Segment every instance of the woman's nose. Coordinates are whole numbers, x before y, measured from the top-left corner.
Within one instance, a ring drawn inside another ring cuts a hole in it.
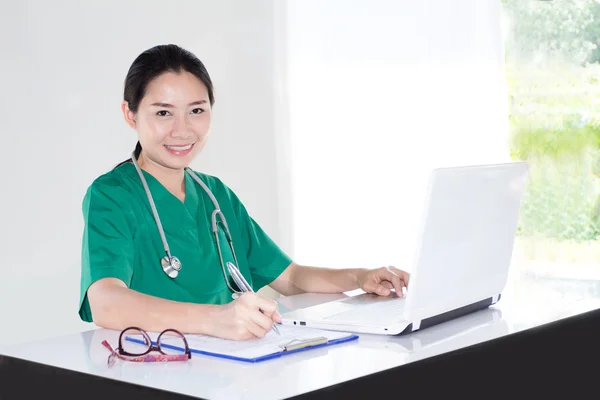
[[[183,116],[176,119],[172,128],[171,135],[172,137],[184,139],[190,136],[192,136],[193,132],[186,119],[185,116]]]

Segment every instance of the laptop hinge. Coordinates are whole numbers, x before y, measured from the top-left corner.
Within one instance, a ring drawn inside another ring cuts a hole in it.
[[[412,328],[413,332],[414,330],[418,330],[420,328],[421,320],[417,320],[412,322]]]

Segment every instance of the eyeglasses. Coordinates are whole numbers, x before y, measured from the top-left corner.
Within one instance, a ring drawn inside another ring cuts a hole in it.
[[[191,353],[185,336],[180,332],[174,329],[166,329],[159,334],[154,345],[148,333],[141,329],[136,327],[129,327],[120,332],[119,339],[119,345],[116,350],[105,340],[101,343],[112,353],[108,356],[107,362],[110,367],[114,364],[117,358],[127,361],[140,362],[152,362],[185,361],[191,359]],[[154,351],[159,353],[149,354]]]

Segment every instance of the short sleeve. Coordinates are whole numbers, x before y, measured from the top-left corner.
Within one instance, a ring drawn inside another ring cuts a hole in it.
[[[265,286],[270,284],[291,264],[292,260],[272,239],[263,229],[249,214],[246,208],[234,192],[229,187],[225,186],[241,230],[241,234],[246,248],[246,257],[252,276],[253,286],[256,291]]]
[[[133,273],[134,254],[133,247],[133,234],[129,224],[124,206],[127,202],[129,195],[125,189],[117,184],[113,185],[101,184],[94,182],[87,191],[83,201],[82,208],[84,223],[81,260],[81,280],[79,314],[81,319],[88,322],[94,322],[87,297],[87,290],[91,284],[102,278],[113,277],[121,280],[129,287]]]

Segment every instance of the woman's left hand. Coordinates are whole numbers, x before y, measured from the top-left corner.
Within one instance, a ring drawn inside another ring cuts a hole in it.
[[[358,274],[357,279],[360,288],[368,293],[375,293],[381,296],[389,296],[393,288],[397,295],[401,297],[403,296],[403,288],[408,287],[409,279],[409,274],[406,272],[392,266],[369,270],[363,270]]]

